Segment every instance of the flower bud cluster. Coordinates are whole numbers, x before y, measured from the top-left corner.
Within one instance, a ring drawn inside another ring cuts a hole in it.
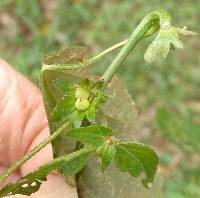
[[[87,109],[88,109],[89,105],[90,107],[89,95],[90,95],[88,90],[84,88],[80,87],[78,87],[75,92],[75,96],[77,100],[76,101],[75,106],[78,110],[83,111]]]

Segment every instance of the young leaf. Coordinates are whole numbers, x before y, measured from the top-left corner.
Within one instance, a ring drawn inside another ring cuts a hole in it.
[[[180,48],[183,48],[183,45],[180,39],[178,34],[181,34],[186,36],[191,35],[196,35],[196,33],[189,31],[185,28],[178,28],[171,26],[170,21],[164,20],[160,22],[160,29],[158,34],[153,42],[148,47],[144,56],[145,62],[148,63],[148,64],[153,62],[158,56],[162,56],[165,58],[166,58],[169,52],[170,48],[171,45],[173,49],[175,47],[182,49]]]
[[[107,137],[108,137],[112,135],[112,130],[108,128],[95,126],[89,126],[87,127],[82,127],[77,129],[73,129],[67,132],[66,135],[68,137],[70,137],[76,140],[77,141],[96,147],[96,148],[100,146],[104,143],[105,143]]]
[[[115,155],[116,149],[115,145],[114,144],[110,144],[106,143],[102,145],[101,148],[98,149],[98,153],[100,154],[102,161],[101,167],[102,171],[105,171],[108,166],[113,159]]]
[[[94,105],[91,105],[88,109],[86,113],[86,117],[89,122],[94,123],[95,123],[95,110],[96,110]]]
[[[121,143],[117,145],[116,144],[116,149],[115,158],[116,166],[122,171],[129,172],[131,176],[137,177],[143,172],[145,173],[146,177],[146,178],[142,180],[143,185],[148,188],[150,187],[153,181],[156,171],[158,164],[158,158],[154,150],[147,146],[142,144],[132,143]]]
[[[74,126],[74,128],[80,128],[82,124],[82,122],[85,116],[85,112],[80,112],[82,111],[79,112],[78,110],[74,110],[72,114],[70,115],[69,119],[73,122]]]
[[[66,95],[62,97],[60,101],[59,101],[54,109],[54,110],[51,116],[51,121],[62,121],[66,119],[67,119],[67,118],[75,109],[75,103],[76,99],[74,95],[73,94],[71,95]]]
[[[55,159],[44,165],[39,168],[34,172],[30,173],[27,175],[21,178],[16,182],[10,184],[6,186],[0,190],[0,197],[2,197],[10,195],[21,194],[26,195],[30,195],[35,192],[38,191],[42,182],[47,180],[47,174],[51,172],[53,170],[62,168],[64,165],[66,169],[66,167],[69,163],[69,165],[66,172],[72,175],[74,175],[84,166],[87,159],[88,154],[92,152],[93,151],[87,148],[83,148],[83,149],[77,151]]]
[[[179,38],[176,28],[172,27],[168,28],[170,29],[160,29],[160,30],[157,36],[153,42],[151,43],[147,49],[145,54],[144,57],[145,60],[147,64],[154,62],[157,57],[158,56],[162,56],[165,58],[166,58],[169,52],[170,48],[171,45],[176,47],[179,48],[183,48],[183,45]]]

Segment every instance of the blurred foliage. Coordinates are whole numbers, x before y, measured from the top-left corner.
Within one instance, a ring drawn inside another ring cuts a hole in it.
[[[41,58],[45,53],[62,48],[67,46],[78,45],[88,46],[92,55],[96,54],[107,47],[121,41],[129,36],[133,29],[148,12],[161,7],[167,9],[171,14],[173,19],[173,23],[180,27],[187,25],[189,29],[199,33],[200,29],[199,23],[200,17],[200,0],[178,0],[174,1],[164,0],[151,0],[147,1],[141,0],[100,0],[88,0],[84,1],[78,0],[28,0],[28,4],[26,0],[0,0],[0,56],[4,58],[21,72],[27,76],[36,83],[41,65]],[[143,141],[154,145],[160,153],[161,161],[161,170],[166,177],[164,188],[167,198],[186,198],[190,197],[195,198],[200,196],[199,188],[200,182],[200,177],[198,168],[200,161],[195,152],[199,147],[198,142],[200,130],[199,131],[200,117],[200,94],[199,90],[200,84],[200,58],[199,54],[200,44],[198,36],[184,39],[185,49],[171,52],[165,60],[161,59],[152,65],[146,65],[143,59],[143,55],[147,46],[152,38],[144,39],[129,56],[119,72],[119,77],[124,81],[136,103],[140,114],[136,124],[136,130],[138,130]],[[102,73],[117,53],[115,52],[107,57],[94,68],[98,73]],[[159,106],[163,110],[156,113]],[[182,163],[189,160],[192,163]],[[158,120],[154,120],[157,113]]]
[[[190,114],[184,117],[176,112],[170,111],[166,109],[162,108],[158,109],[156,118],[160,127],[164,137],[169,139],[169,141],[173,141],[175,143],[180,147],[186,151],[191,152],[199,152],[200,150],[200,146],[199,142],[200,138],[200,125],[195,123],[192,119],[192,118],[191,114]]]

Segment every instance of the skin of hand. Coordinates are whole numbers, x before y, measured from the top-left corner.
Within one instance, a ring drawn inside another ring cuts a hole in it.
[[[41,94],[39,89],[23,76],[15,70],[3,60],[0,58],[0,174],[10,165],[20,158],[49,136],[49,132],[47,120],[44,108]],[[77,198],[77,192],[75,188],[68,186],[63,177],[55,173],[53,173],[48,175],[47,182],[42,183],[40,190],[29,197],[33,198]],[[53,159],[52,149],[51,144],[49,144],[33,157],[20,167],[20,169],[13,174],[4,182],[0,184],[0,188],[10,182],[14,181],[20,177],[23,176],[36,169],[40,166]],[[29,196],[18,195],[13,196],[6,196],[10,198],[23,198]]]

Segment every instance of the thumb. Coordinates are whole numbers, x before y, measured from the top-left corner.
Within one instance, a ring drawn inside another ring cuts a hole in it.
[[[0,59],[0,118],[2,125],[0,129],[0,138],[1,142],[0,149],[0,163],[5,166],[8,166],[13,163],[49,136],[49,132],[47,120],[44,108],[41,94],[39,89],[23,76],[12,68],[4,61]],[[76,188],[69,187],[63,177],[57,174],[48,175],[47,181],[42,184],[40,190],[32,195],[30,196],[33,198],[49,198],[53,197],[66,198],[78,198]],[[20,174],[23,176],[36,169],[41,165],[53,159],[52,149],[51,144],[49,144],[33,157],[20,167]],[[17,195],[9,197],[23,198],[28,196]]]

